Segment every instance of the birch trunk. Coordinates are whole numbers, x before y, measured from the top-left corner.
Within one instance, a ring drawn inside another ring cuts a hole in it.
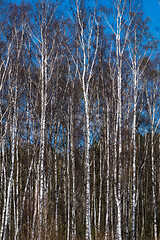
[[[153,204],[153,211],[154,227],[154,239],[157,240],[158,240],[157,221],[157,217],[156,196],[156,189],[155,172],[155,168],[154,151],[154,131],[153,127],[154,117],[154,111],[156,110],[153,110],[153,118],[151,133],[151,158],[152,174],[152,188]]]
[[[74,136],[73,121],[73,95],[72,98],[70,100],[70,148],[71,154],[72,170],[72,240],[75,240],[76,238],[76,197],[75,180],[76,180],[75,177],[75,164],[74,147],[74,139],[73,141]],[[72,89],[73,91],[73,88]]]
[[[119,167],[118,168],[118,190],[116,200],[117,204],[118,218],[118,227],[117,225],[118,239],[121,240],[122,238],[122,228],[121,223],[122,219],[121,212],[122,205],[121,200],[121,187],[122,169],[122,161],[121,157],[122,149],[122,141],[121,137],[122,127],[122,104],[121,93],[122,89],[121,84],[122,78],[121,73],[122,61],[121,57],[122,58],[120,51],[120,29],[118,28],[116,43],[117,47],[117,57],[118,81],[118,104],[117,108],[118,120],[118,126],[119,132],[118,130],[119,143],[118,162]]]
[[[42,59],[41,74],[41,114],[40,140],[40,144],[39,163],[38,165],[39,169],[39,209],[39,240],[41,240],[41,235],[43,220],[43,212],[44,208],[43,204],[44,196],[44,159],[45,141],[45,127],[46,109],[47,91],[46,87],[47,87],[46,83],[47,79],[45,79],[44,72],[46,66],[44,66],[45,57],[43,55],[44,51],[42,47]],[[44,43],[42,43],[42,46],[43,46]]]
[[[85,162],[86,166],[86,238],[87,240],[91,240],[91,221],[90,199],[90,152],[89,154],[90,146],[90,130],[89,117],[88,96],[85,94],[84,96],[85,106],[86,130],[86,164]]]
[[[95,239],[97,240],[97,218],[96,203],[96,161],[95,154],[95,150],[94,148],[93,157],[93,207],[94,221],[94,225]]]
[[[39,161],[38,167],[39,169],[39,240],[41,240],[42,229],[43,223],[43,218],[45,210],[45,206],[44,201],[46,198],[46,192],[44,189],[44,183],[45,175],[44,162],[45,142],[45,134],[46,120],[46,116],[47,96],[48,79],[47,72],[47,58],[46,29],[45,16],[42,16],[41,36],[41,84],[41,111],[40,130],[40,142]],[[45,228],[47,227],[46,225]]]
[[[154,85],[153,83],[153,92],[148,94],[148,92],[146,88],[146,93],[147,99],[148,109],[151,125],[151,168],[152,184],[152,188],[153,206],[153,217],[154,235],[154,239],[157,240],[158,240],[157,225],[157,218],[156,201],[156,189],[155,172],[155,168],[154,151],[154,133],[155,115],[155,111],[156,93],[155,91],[158,86],[158,84],[156,87],[156,81]],[[160,121],[157,122],[155,129],[158,127]],[[148,95],[150,94],[151,96]],[[151,97],[151,101],[150,99]]]
[[[102,150],[101,141],[99,145],[100,149],[100,155],[99,160],[100,168],[99,172],[100,170],[100,178],[99,176],[100,180],[100,184],[99,189],[100,187],[99,199],[98,214],[98,234],[100,234],[101,227],[100,229],[101,223],[101,215],[102,201]]]
[[[133,70],[134,68],[133,74],[134,82],[133,87],[134,85],[133,94],[134,92],[133,101],[133,121],[132,132],[133,150],[133,161],[132,165],[133,169],[133,187],[132,204],[132,239],[134,240],[136,237],[136,202],[136,147],[137,149],[136,142],[136,120],[137,116],[136,112],[137,100],[137,71],[136,60],[136,56],[133,56],[134,60],[133,61]]]
[[[92,73],[96,58],[98,49],[99,35],[99,27],[94,14],[94,16],[93,20],[89,22],[87,33],[84,25],[84,21],[81,15],[81,10],[79,7],[79,2],[80,1],[76,0],[76,10],[78,25],[79,30],[77,29],[79,33],[79,43],[81,48],[82,56],[82,60],[80,60],[81,65],[82,63],[82,67],[81,70],[76,62],[76,69],[78,69],[79,77],[82,87],[83,95],[84,99],[85,121],[85,146],[86,154],[85,159],[86,191],[86,224],[86,240],[91,240],[91,213],[90,186],[90,129],[89,108],[89,85],[92,77]],[[94,27],[96,29],[95,40],[94,45],[95,43],[95,51],[94,49],[91,57],[91,50],[90,52],[91,45],[91,41]],[[86,37],[87,39],[87,44],[86,41]]]
[[[3,208],[2,215],[1,224],[0,239],[2,239],[4,230],[5,214],[6,209],[7,195],[7,178],[6,173],[5,160],[5,156],[4,152],[5,148],[5,139],[3,139],[2,142],[2,164],[1,175],[1,179],[3,178],[4,178],[4,182],[1,180],[1,184],[3,183],[3,187],[2,184],[1,187],[2,187],[4,196],[3,197],[4,199],[3,204]],[[3,169],[3,173],[2,171]]]
[[[67,213],[68,211],[67,222],[67,240],[71,239],[70,238],[70,136],[69,121],[68,119],[67,128],[67,172],[68,188],[68,209]],[[68,107],[68,117],[70,113],[69,109],[69,105]]]
[[[16,202],[16,220],[15,218],[16,222],[15,235],[15,240],[18,240],[19,238],[18,234],[19,224],[19,166],[20,168],[19,164],[20,166],[19,162],[19,158],[18,154],[19,156],[18,149],[19,145],[18,144],[18,126],[16,121],[16,127],[17,131],[16,136],[17,134],[16,139],[16,171],[17,169],[16,174],[16,184],[15,188]],[[18,107],[17,109],[17,116],[18,114]]]
[[[58,177],[57,162],[57,156],[55,151],[55,158],[54,156],[55,164],[54,168],[55,178],[55,237],[57,240],[58,236]]]
[[[32,228],[32,239],[31,237],[32,240],[35,239],[35,235],[36,237],[35,232],[36,218],[38,211],[38,180],[37,178],[35,182],[35,186],[34,201],[34,211],[33,215]]]
[[[15,84],[15,94],[14,98],[13,115],[13,119],[11,123],[11,137],[12,135],[11,142],[11,170],[10,174],[9,181],[7,189],[7,196],[5,210],[5,217],[4,226],[3,239],[5,240],[6,238],[8,222],[10,215],[10,211],[9,213],[11,206],[10,207],[11,201],[11,196],[13,184],[14,171],[15,159],[15,153],[16,139],[15,141],[17,129],[16,130],[17,123],[16,125],[17,118],[16,114],[17,104],[17,81]],[[1,231],[2,233],[2,230]]]
[[[110,130],[109,121],[109,112],[110,114],[109,103],[107,99],[107,130],[106,128],[107,132],[107,140],[105,144],[105,148],[107,159],[106,157],[107,163],[107,181],[106,198],[106,217],[105,234],[105,240],[107,240],[108,236],[109,228],[109,194],[110,196],[109,188],[110,190],[109,186],[110,184],[109,177],[110,161],[110,152],[109,148],[110,140],[110,132],[109,128]]]
[[[121,49],[121,37],[122,23],[123,9],[121,13],[120,7],[121,9],[122,5],[121,1],[118,1],[117,8],[117,23],[116,42],[116,47],[117,67],[117,89],[118,93],[117,106],[117,126],[116,126],[119,140],[118,147],[119,151],[118,152],[118,175],[117,179],[118,181],[117,194],[116,198],[118,219],[117,230],[117,236],[119,240],[122,240],[122,211],[122,205],[121,194],[122,186],[121,188],[122,172],[122,155],[121,157],[122,149],[122,136],[121,138],[122,132],[122,92],[121,94],[122,88],[122,55],[123,53]]]

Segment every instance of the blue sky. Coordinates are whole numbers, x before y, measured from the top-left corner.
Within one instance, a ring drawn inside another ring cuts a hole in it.
[[[160,40],[160,0],[143,0],[143,8],[145,15],[150,17],[151,21],[151,27],[152,33],[153,31],[155,35],[159,37]],[[157,28],[159,29],[159,33],[157,32]]]
[[[150,25],[152,33],[157,37],[158,37],[160,41],[160,0],[142,0],[143,4],[143,10],[147,18],[148,17],[149,17],[151,21],[151,25]],[[110,2],[110,0],[99,0],[100,5],[108,3],[107,2],[107,1]],[[13,2],[19,4],[21,3],[21,0],[10,0],[8,1]],[[30,2],[33,0],[22,0],[25,2]],[[68,2],[68,0],[64,0],[64,2]],[[159,28],[159,32],[157,31]]]

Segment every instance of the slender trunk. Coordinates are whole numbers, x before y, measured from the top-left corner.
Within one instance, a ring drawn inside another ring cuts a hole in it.
[[[67,170],[66,163],[66,158],[63,158],[63,171],[64,185],[64,206],[65,204],[64,209],[64,220],[66,224],[67,221],[67,187],[66,172],[66,168]]]
[[[122,216],[121,209],[122,209],[121,192],[122,189],[121,188],[122,170],[122,161],[121,157],[122,149],[122,141],[121,137],[122,125],[122,110],[121,93],[121,66],[118,70],[118,110],[119,114],[118,118],[119,122],[119,156],[118,160],[119,160],[118,179],[118,196],[117,200],[118,216],[118,236],[119,240],[123,239],[122,238],[122,225],[121,227]]]
[[[99,28],[98,23],[96,19],[96,16],[94,15],[93,21],[89,21],[89,29],[87,33],[86,35],[86,33],[83,20],[81,17],[81,13],[79,1],[77,0],[76,1],[76,14],[78,22],[78,26],[79,25],[77,29],[79,33],[79,44],[81,48],[83,57],[82,56],[82,61],[80,61],[82,64],[82,73],[79,67],[79,63],[77,64],[76,62],[76,68],[78,72],[82,86],[83,94],[84,98],[85,112],[85,134],[86,146],[85,144],[86,152],[85,160],[86,184],[86,240],[91,240],[91,210],[90,189],[90,130],[89,109],[89,84],[92,77],[92,74],[98,49],[99,35]],[[95,48],[94,52],[90,51],[91,47],[91,40],[93,37],[93,30],[96,25],[95,31],[96,33],[94,37],[95,37]],[[92,55],[92,61],[91,58],[91,53]]]
[[[146,88],[147,103],[148,103],[149,114],[151,125],[151,168],[152,184],[152,188],[153,206],[153,217],[154,235],[154,239],[156,240],[158,239],[157,226],[157,218],[156,201],[156,186],[155,175],[155,171],[154,148],[154,130],[155,116],[156,108],[155,104],[156,98],[156,94],[155,90],[156,86],[154,86],[152,96],[150,92],[150,94],[152,98],[152,100],[150,100],[150,97]],[[159,124],[159,123],[160,122],[156,123]],[[158,125],[157,126],[158,128]]]
[[[100,229],[101,225],[101,215],[102,201],[102,150],[101,141],[100,143],[100,159],[99,157],[100,171],[99,169],[100,173],[100,178],[99,176],[100,180],[100,184],[99,189],[100,187],[99,199],[98,214],[98,233],[100,234],[101,227]]]
[[[44,39],[43,33],[41,33],[42,39],[42,47],[41,72],[41,118],[40,137],[40,143],[39,162],[39,182],[39,207],[39,240],[41,240],[41,236],[43,221],[43,213],[45,212],[44,205],[44,199],[47,197],[45,196],[46,192],[44,190],[44,181],[45,175],[44,166],[44,162],[45,142],[45,134],[46,116],[47,96],[47,86],[48,82],[47,75],[47,60],[46,39]]]
[[[85,161],[86,169],[86,240],[91,240],[91,223],[90,200],[90,150],[90,131],[89,114],[88,97],[87,95],[89,94],[85,94],[84,96],[85,106],[85,114],[86,132],[86,163]]]
[[[73,140],[74,136],[73,133],[74,135],[73,124],[73,101],[72,99],[74,98],[71,98],[70,102],[71,106],[70,113],[70,148],[71,154],[72,170],[72,240],[75,240],[76,238],[76,198],[75,181],[75,163],[74,148],[74,144]]]
[[[106,128],[107,132],[107,142],[105,141],[106,142],[105,145],[105,149],[107,157],[106,159],[107,161],[107,182],[106,197],[106,220],[105,235],[105,240],[107,240],[108,236],[109,224],[109,194],[110,194],[109,190],[110,180],[109,182],[109,177],[110,161],[110,153],[109,148],[110,140],[109,142],[110,135],[109,126],[110,128],[109,123],[109,114],[110,110],[109,109],[109,104],[107,100],[107,130]]]
[[[34,211],[32,225],[32,239],[31,237],[32,240],[35,239],[35,230],[36,218],[38,210],[38,179],[36,179],[35,183],[35,187],[34,202]]]
[[[96,203],[96,161],[95,154],[95,150],[94,148],[93,157],[93,203],[94,219],[94,225],[95,239],[97,240],[97,218]]]
[[[120,185],[119,180],[120,182],[120,172],[118,175],[117,171],[118,173],[117,164],[117,143],[118,127],[118,118],[119,116],[118,111],[117,109],[116,123],[115,128],[114,145],[114,191],[115,197],[117,208],[117,227],[116,232],[117,238],[118,240],[122,240],[121,225],[121,202],[120,189]],[[118,183],[118,188],[117,185],[117,181]]]
[[[69,123],[69,119],[67,125],[67,132],[68,130],[67,135],[67,172],[68,188],[68,209],[67,224],[67,240],[71,239],[70,238],[70,138]],[[68,107],[68,116],[69,114],[69,105]]]
[[[6,238],[7,228],[9,216],[9,209],[11,208],[10,203],[11,194],[13,183],[14,163],[15,165],[15,119],[16,117],[14,112],[13,120],[12,131],[11,150],[11,155],[12,153],[11,160],[11,172],[10,174],[7,192],[6,207],[5,217],[4,230],[3,239],[5,240]]]
[[[28,157],[28,169],[29,167],[30,151],[30,120],[29,113],[30,115],[29,110],[29,94],[26,96],[28,97],[27,101],[28,99],[27,106],[27,145],[28,149],[27,153]],[[30,216],[28,213],[27,218],[27,235],[29,239],[30,237]],[[27,204],[26,204],[27,206],[28,212],[30,208],[30,200],[31,199],[27,198]],[[30,69],[30,64],[29,67],[29,75],[31,70]],[[30,89],[29,87],[29,83],[28,85],[28,89]],[[28,192],[29,194],[29,190],[28,188]],[[30,80],[30,75],[29,78]]]
[[[32,158],[28,172],[28,174],[25,187],[23,195],[22,202],[21,210],[19,216],[20,214],[19,221],[19,227],[18,232],[21,230],[22,224],[23,213],[26,199],[26,195],[28,188],[30,178],[33,165],[33,160]],[[33,219],[35,218],[34,216]],[[33,228],[34,230],[34,227]]]
[[[136,232],[136,225],[135,227],[136,221],[136,147],[137,149],[136,142],[136,120],[137,116],[136,112],[137,98],[137,81],[136,64],[136,59],[135,59],[134,60],[134,91],[134,95],[133,112],[133,123],[132,132],[133,150],[133,161],[132,165],[133,171],[133,187],[132,204],[132,239],[135,240],[136,236],[135,234]],[[135,57],[134,55],[134,59]]]
[[[17,120],[16,112],[17,108],[17,80],[16,78],[15,87],[14,105],[13,108],[13,119],[11,125],[11,170],[9,179],[6,203],[5,217],[4,228],[3,238],[4,240],[6,239],[7,229],[8,221],[10,216],[10,212],[9,212],[11,208],[10,204],[11,202],[11,195],[13,184],[14,171],[15,159],[15,151],[16,141],[15,141],[17,130],[16,128],[17,124],[16,122]]]
[[[121,192],[122,188],[121,190],[122,170],[122,161],[121,157],[122,151],[122,108],[122,98],[121,94],[122,88],[121,83],[122,85],[122,75],[121,77],[122,71],[122,61],[121,44],[121,40],[120,42],[121,36],[121,21],[122,17],[120,11],[120,7],[121,1],[118,2],[117,11],[117,25],[116,42],[116,46],[117,66],[117,75],[118,73],[117,80],[117,88],[118,93],[117,106],[117,113],[118,117],[117,122],[118,126],[116,126],[119,140],[118,143],[118,177],[117,179],[118,183],[116,199],[117,207],[118,220],[117,229],[117,236],[119,240],[122,240],[122,222],[121,224],[122,219],[122,215],[121,211],[122,209]]]
[[[18,233],[19,225],[18,227],[19,223],[19,163],[18,148],[18,134],[17,132],[16,145],[16,164],[17,162],[16,168],[17,172],[16,179],[16,184],[15,188],[16,187],[15,191],[16,199],[16,223],[15,236],[15,240],[18,240],[19,238]],[[16,129],[18,129],[18,126],[16,126]],[[17,111],[18,113],[18,110]]]
[[[5,159],[4,149],[5,147],[5,139],[3,139],[2,142],[2,163],[1,176],[2,178],[0,179],[4,178],[3,186],[1,185],[2,187],[4,196],[2,197],[4,198],[3,202],[3,206],[2,217],[1,224],[0,239],[2,239],[4,230],[5,214],[6,209],[7,195],[7,179],[6,174]],[[3,173],[2,171],[3,169]]]
[[[55,174],[55,237],[57,240],[58,236],[58,177],[57,162],[57,156],[55,151],[55,170],[54,168]]]
[[[155,170],[154,155],[154,135],[153,124],[152,122],[151,138],[151,161],[152,171],[151,169],[152,177],[152,188],[153,204],[153,214],[154,230],[154,239],[157,240],[158,240],[157,227],[157,218],[156,203],[156,193],[155,186],[156,188],[155,179]]]
[[[41,121],[40,138],[40,143],[39,160],[38,168],[39,178],[39,214],[39,238],[37,239],[41,240],[42,222],[42,221],[43,215],[42,217],[43,211],[43,189],[44,191],[43,185],[44,175],[43,177],[44,171],[44,155],[45,137],[44,133],[45,129],[45,91],[44,74],[44,62],[43,55],[42,55],[41,78],[42,78],[41,81]],[[42,51],[43,53],[43,50]]]
[[[14,232],[16,233],[17,226],[16,219],[16,187],[14,181],[13,180],[13,185],[12,189],[13,187],[12,194],[13,208],[13,214],[12,212],[14,223]],[[14,234],[14,240],[16,239],[16,234]]]
[[[118,134],[119,139],[119,143],[118,148],[119,146],[118,157],[118,179],[117,177],[118,182],[118,186],[116,200],[117,204],[118,220],[117,231],[118,235],[118,239],[121,240],[122,238],[122,225],[121,227],[122,215],[121,211],[122,207],[121,194],[121,189],[122,171],[122,158],[121,160],[122,146],[121,131],[122,125],[122,111],[121,94],[121,67],[118,67],[118,110],[117,108],[118,114],[118,122],[119,132],[118,130],[119,136]]]

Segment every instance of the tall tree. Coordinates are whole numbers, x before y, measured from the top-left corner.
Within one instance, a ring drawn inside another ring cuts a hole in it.
[[[89,19],[88,24],[85,15],[86,10],[85,9],[84,2],[76,0],[76,13],[75,18],[77,34],[77,44],[78,46],[77,51],[77,56],[73,56],[74,62],[78,70],[78,74],[79,80],[81,84],[83,93],[83,97],[85,113],[85,145],[86,143],[85,150],[86,153],[85,158],[85,163],[86,185],[86,220],[85,218],[86,224],[86,239],[91,239],[91,204],[90,193],[91,195],[90,188],[90,130],[89,107],[89,90],[90,82],[92,78],[93,70],[95,63],[97,54],[99,37],[99,26],[96,17],[95,12],[93,15],[89,15]],[[94,48],[93,46],[94,43]]]

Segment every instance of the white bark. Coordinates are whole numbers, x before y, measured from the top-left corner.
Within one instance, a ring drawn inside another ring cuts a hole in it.
[[[100,150],[100,155],[99,160],[100,168],[99,172],[100,170],[100,184],[99,189],[100,187],[99,199],[98,214],[98,233],[100,234],[101,219],[101,215],[102,201],[102,148],[101,143],[99,144]]]
[[[95,239],[97,239],[97,217],[96,202],[96,166],[95,168],[96,164],[95,151],[95,150],[94,148],[93,157],[93,206],[94,222],[94,227],[95,235]]]
[[[2,91],[2,88],[7,76],[8,84],[8,92],[10,96],[10,102],[3,116],[1,115],[1,121],[3,120],[2,117],[6,116],[7,111],[11,110],[10,106],[12,105],[12,113],[13,111],[12,117],[13,118],[9,117],[11,119],[6,119],[5,127],[5,131],[4,135],[0,136],[2,137],[2,143],[5,136],[7,128],[8,120],[10,120],[10,124],[11,144],[11,163],[10,176],[8,176],[8,187],[7,184],[7,172],[5,166],[4,167],[4,179],[5,183],[4,192],[4,201],[2,213],[2,221],[0,233],[0,238],[6,239],[7,229],[9,222],[10,218],[12,190],[14,191],[13,194],[13,198],[14,220],[15,232],[17,228],[17,222],[18,216],[16,218],[16,212],[17,214],[18,215],[18,205],[17,208],[17,212],[16,210],[15,189],[13,190],[14,171],[15,163],[15,156],[16,140],[15,140],[17,133],[17,104],[18,88],[17,84],[18,76],[19,59],[22,47],[24,33],[23,24],[20,26],[22,27],[22,31],[20,40],[20,44],[18,41],[18,37],[17,35],[18,31],[15,26],[14,26],[12,38],[10,43],[8,47],[8,49],[6,61],[2,61],[2,63],[0,66],[1,71],[4,64],[3,72],[1,75],[1,80],[0,91]],[[14,73],[13,70],[12,61],[10,61],[10,56],[12,52],[12,45],[14,41],[15,39],[15,46],[17,50],[17,64]],[[2,150],[2,155],[3,153],[3,148]],[[16,190],[17,192],[17,187]]]
[[[156,207],[157,209],[156,204],[156,193],[155,186],[156,188],[155,173],[155,165],[154,161],[155,163],[154,156],[154,133],[153,126],[152,124],[151,137],[151,158],[152,174],[152,188],[153,204],[153,209],[154,225],[154,239],[157,240],[158,240],[157,227],[157,212]]]
[[[148,108],[149,115],[150,119],[151,127],[151,168],[152,184],[152,188],[153,206],[153,216],[154,234],[154,239],[157,240],[158,240],[157,225],[157,217],[156,194],[156,189],[155,172],[155,168],[154,151],[154,136],[155,130],[158,126],[159,124],[159,120],[154,130],[155,118],[155,114],[156,108],[155,110],[156,95],[155,91],[157,87],[156,84],[156,80],[152,87],[154,88],[152,93],[149,94],[151,95],[150,97],[146,88],[146,93]],[[151,101],[150,99],[151,97]]]
[[[67,172],[68,188],[68,203],[67,201],[68,206],[68,210],[67,213],[68,211],[67,222],[67,240],[71,239],[70,238],[70,134],[69,121],[68,119],[67,128]],[[69,105],[68,107],[68,116],[70,112],[69,109]]]
[[[85,145],[86,154],[85,158],[86,178],[86,240],[91,240],[91,208],[90,203],[91,205],[90,194],[90,129],[89,108],[89,85],[92,75],[93,68],[95,63],[95,61],[97,54],[99,38],[99,30],[98,23],[95,18],[95,16],[94,15],[93,21],[97,28],[97,32],[95,38],[96,38],[95,42],[96,46],[91,61],[91,54],[90,50],[91,46],[91,40],[93,33],[93,22],[91,21],[89,26],[89,29],[87,33],[85,33],[84,23],[82,20],[79,7],[79,2],[80,1],[76,0],[76,8],[78,24],[80,29],[79,39],[80,47],[81,45],[82,57],[82,71],[78,70],[80,80],[82,87],[84,100],[85,116],[85,136],[86,136],[85,140],[86,146]],[[76,68],[79,68],[75,60]],[[87,44],[86,42],[86,37],[88,40]]]
[[[58,235],[58,177],[57,162],[57,156],[55,151],[55,158],[54,156],[55,160],[54,158],[55,162],[54,170],[55,174],[55,236],[57,239]],[[57,142],[57,139],[56,140]]]
[[[40,173],[39,180],[40,180],[39,187],[39,202],[40,206],[39,211],[39,239],[41,239],[41,235],[43,220],[43,216],[44,204],[43,199],[44,201],[44,173],[45,175],[44,168],[44,159],[45,141],[45,124],[46,114],[47,96],[47,75],[46,77],[47,70],[47,66],[46,57],[47,59],[46,52],[46,46],[43,45],[45,44],[43,41],[43,35],[42,37],[42,56],[41,75],[41,116],[40,143],[39,163],[38,165],[39,169],[39,175]]]
[[[110,114],[109,103],[107,99],[106,103],[107,101],[107,130],[106,128],[107,132],[107,140],[105,148],[106,153],[107,157],[106,156],[107,164],[107,181],[106,198],[106,217],[105,234],[105,240],[107,240],[108,236],[109,224],[109,199],[110,191],[109,193],[110,187],[109,188],[110,183],[109,178],[110,160],[110,151],[109,147],[110,141],[110,132],[109,128],[110,130],[109,119],[109,112]]]
[[[121,223],[122,219],[121,210],[122,206],[121,199],[121,187],[122,169],[122,165],[121,161],[122,161],[121,157],[122,149],[122,141],[121,137],[122,125],[122,98],[121,94],[122,88],[121,83],[122,85],[122,78],[121,74],[122,68],[122,57],[121,48],[120,44],[121,44],[120,40],[121,24],[121,19],[122,17],[120,11],[120,3],[117,5],[119,5],[117,9],[118,13],[117,14],[117,25],[116,44],[117,63],[117,68],[118,74],[117,78],[118,101],[117,110],[118,120],[119,136],[118,134],[119,140],[119,147],[118,162],[119,166],[118,173],[118,187],[116,199],[117,204],[118,218],[117,232],[118,238],[120,240],[122,239],[122,228]]]
[[[2,164],[1,177],[4,177],[4,181],[3,186],[1,185],[3,190],[4,197],[3,206],[2,217],[1,224],[0,239],[2,239],[3,234],[4,230],[4,226],[5,216],[6,207],[7,195],[6,197],[7,191],[7,183],[6,174],[5,159],[4,151],[5,145],[5,139],[3,139],[2,142]],[[3,173],[2,171],[3,169]],[[3,182],[2,180],[1,184],[2,182]]]
[[[134,93],[133,110],[133,121],[132,132],[133,150],[133,189],[132,208],[132,213],[133,211],[132,218],[132,239],[135,239],[136,227],[135,225],[136,221],[136,217],[135,219],[136,213],[136,147],[137,149],[136,142],[136,120],[137,116],[136,112],[137,100],[137,81],[136,64],[136,60],[135,58],[134,74],[133,79],[134,77]]]
[[[11,129],[12,138],[11,141],[11,170],[10,174],[9,181],[7,189],[7,193],[6,206],[4,205],[6,209],[5,210],[5,219],[4,226],[3,239],[5,240],[6,238],[8,222],[9,216],[10,218],[9,209],[11,208],[10,204],[11,200],[11,195],[13,183],[14,166],[15,164],[15,145],[16,131],[17,133],[16,126],[17,125],[16,122],[17,121],[16,114],[16,110],[17,92],[17,83],[16,86],[15,94],[14,98],[13,117]]]
[[[85,101],[85,108],[86,126],[86,239],[89,240],[87,239],[91,240],[91,217],[90,212],[91,214],[90,205],[90,155],[89,151],[90,147],[90,132],[89,115],[88,100],[88,96],[85,95],[84,97]]]
[[[65,214],[64,218],[66,223],[67,221],[67,184],[66,173],[67,167],[66,160],[64,157],[63,162],[63,175],[64,181],[63,179],[64,183],[64,206],[65,204],[64,209],[65,207],[64,211],[64,216]]]
[[[16,217],[15,221],[16,225],[15,232],[15,240],[18,240],[19,238],[18,234],[19,222],[19,163],[18,148],[18,132],[17,130],[16,143],[16,171],[17,169],[16,174],[16,183],[15,188],[16,204]],[[16,128],[18,131],[18,126],[16,121]],[[17,110],[17,116],[18,114],[18,108]]]
[[[34,211],[32,225],[32,239],[31,237],[32,240],[35,239],[35,232],[36,218],[38,210],[38,180],[37,178],[35,182],[35,186],[34,201]]]
[[[76,238],[76,197],[75,180],[76,180],[75,177],[75,164],[74,147],[74,143],[73,139],[74,135],[73,130],[74,132],[73,127],[73,98],[71,98],[70,101],[70,148],[71,154],[72,170],[72,240],[75,240]],[[73,92],[73,88],[74,88],[73,86],[72,90]]]

